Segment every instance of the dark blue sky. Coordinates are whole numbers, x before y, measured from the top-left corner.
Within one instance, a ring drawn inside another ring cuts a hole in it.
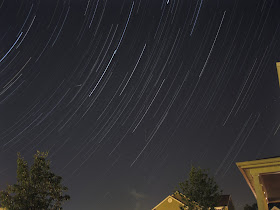
[[[55,0],[28,1],[0,0],[0,188],[4,189],[7,183],[14,183],[16,172],[16,153],[20,152],[30,162],[36,150],[49,151],[54,171],[63,177],[72,199],[65,205],[65,209],[84,209],[105,210],[110,209],[129,210],[150,209],[171,193],[180,181],[186,178],[191,164],[208,168],[226,194],[231,194],[236,208],[241,210],[245,203],[254,203],[254,197],[234,162],[279,155],[280,102],[278,81],[275,63],[280,60],[280,48],[279,44],[280,2],[275,0],[231,0],[226,1],[210,0]]]

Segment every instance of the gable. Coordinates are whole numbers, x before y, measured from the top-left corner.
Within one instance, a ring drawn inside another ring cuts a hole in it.
[[[184,204],[178,200],[172,197],[173,196],[169,196],[166,198],[151,210],[178,210],[181,208],[179,207],[183,207]]]

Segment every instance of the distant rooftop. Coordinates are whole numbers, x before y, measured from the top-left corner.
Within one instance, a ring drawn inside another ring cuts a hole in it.
[[[230,195],[222,195],[221,194],[220,199],[218,202],[217,206],[228,206],[229,204],[230,199]]]

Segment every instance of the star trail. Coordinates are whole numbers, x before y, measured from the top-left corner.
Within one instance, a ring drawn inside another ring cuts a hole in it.
[[[226,195],[231,193],[236,209],[241,209],[245,204],[254,202],[254,198],[234,162],[279,155],[280,100],[277,73],[275,63],[280,60],[279,28],[280,20],[280,2],[275,0],[242,1],[238,0],[221,1],[217,0],[20,0],[0,0],[0,188],[15,181],[17,151],[29,161],[36,150],[48,151],[54,171],[61,175],[70,190],[71,201],[65,205],[65,209],[89,209],[102,210],[112,209],[129,210],[150,209],[172,192],[179,182],[186,177],[191,164],[210,169]]]

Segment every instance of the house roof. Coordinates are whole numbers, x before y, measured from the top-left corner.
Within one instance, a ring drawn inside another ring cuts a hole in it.
[[[168,196],[156,206],[152,209],[156,209],[159,206],[165,201],[170,198],[174,199],[177,202],[183,205],[186,204],[186,200],[188,200],[188,198],[183,194],[177,191],[171,195]],[[217,207],[226,206],[228,206],[231,198],[230,195],[221,195],[217,205]],[[194,203],[198,206],[199,206],[195,201]]]
[[[181,202],[182,204],[186,204],[186,201],[187,199],[185,195],[177,191],[176,192],[171,195],[171,196]]]
[[[256,191],[256,187],[253,178],[253,176],[259,175],[260,183],[257,185],[261,185],[261,187],[266,196],[266,198],[270,204],[271,203],[280,202],[280,181],[279,183],[280,177],[280,157],[274,157],[272,158],[267,158],[258,160],[248,161],[236,163],[236,164],[246,180],[254,195],[257,199]]]
[[[231,200],[230,195],[221,195],[219,200],[217,206],[228,206],[229,204],[230,198]]]
[[[231,199],[230,195],[221,195],[219,200],[217,206],[228,206],[229,204],[230,199]],[[177,191],[175,193],[171,195],[173,197],[178,200],[184,204],[186,204],[185,200],[187,199],[185,195]]]
[[[168,196],[157,205],[153,208],[151,209],[156,209],[167,200],[169,201],[171,199],[182,205],[184,205],[184,203],[183,203],[179,200],[174,197],[169,195],[170,196]]]

